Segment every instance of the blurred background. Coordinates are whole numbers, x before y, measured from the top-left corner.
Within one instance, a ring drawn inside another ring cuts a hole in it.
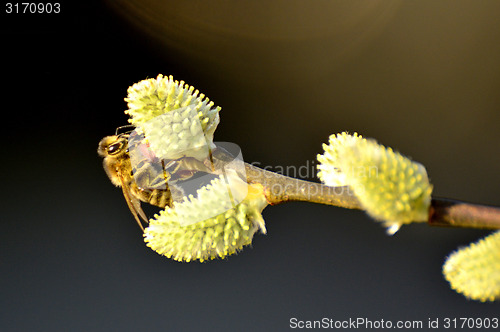
[[[246,161],[274,167],[313,165],[329,135],[346,130],[374,138],[424,164],[434,185],[434,195],[500,206],[500,59],[500,3],[496,1],[283,1],[198,1],[118,0],[114,1],[61,2],[61,14],[8,14],[3,9],[1,18],[3,99],[2,206],[0,241],[0,326],[2,331],[51,330],[89,331],[186,330],[286,330],[292,317],[302,320],[365,318],[373,320],[420,320],[468,317],[479,318],[498,317],[500,303],[476,303],[452,291],[440,272],[447,254],[490,233],[482,230],[432,228],[422,224],[403,227],[393,238],[386,235],[383,228],[361,212],[305,203],[290,203],[264,209],[268,235],[256,234],[252,245],[238,255],[208,263],[176,263],[148,249],[119,189],[109,183],[96,152],[99,140],[127,122],[124,99],[128,85],[161,73],[194,86],[223,108],[215,140],[238,143]]]

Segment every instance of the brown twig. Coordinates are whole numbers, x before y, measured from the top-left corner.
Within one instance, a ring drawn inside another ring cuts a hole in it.
[[[351,209],[364,209],[349,187],[332,187],[317,183],[293,178],[265,170],[245,163],[245,169],[248,183],[258,183],[263,185],[267,201],[272,205],[293,201],[303,201],[331,205]],[[433,226],[460,227],[490,229],[500,229],[500,208],[463,202],[456,200],[437,198],[433,198],[430,206],[428,225]],[[217,148],[214,157],[216,164],[229,162],[232,158],[223,150]]]
[[[500,208],[496,207],[473,204],[456,200],[437,198],[433,198],[431,205],[428,224],[432,226],[463,227],[491,229],[500,229]]]
[[[266,197],[269,203],[274,205],[290,201],[304,201],[330,205],[352,209],[363,209],[360,203],[350,190],[349,187],[331,187],[318,183],[310,182],[289,177],[261,169],[247,164],[246,166],[247,178],[250,183],[260,183],[264,186]],[[460,227],[488,229],[500,229],[500,208],[496,207],[473,204],[451,199],[433,198],[431,204],[428,223],[431,226]]]
[[[362,209],[361,205],[348,186],[342,187],[331,187],[319,183],[311,182],[289,177],[262,169],[245,163],[248,183],[258,183],[263,185],[267,201],[272,205],[275,205],[291,201],[302,201],[330,205],[352,209]]]

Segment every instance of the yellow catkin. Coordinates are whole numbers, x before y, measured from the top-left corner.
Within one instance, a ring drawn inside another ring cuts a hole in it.
[[[388,229],[388,234],[393,234],[404,224],[427,221],[431,198],[432,186],[429,182],[425,168],[420,164],[378,143],[374,140],[368,140],[356,133],[352,135],[345,132],[330,137],[328,145],[323,145],[325,151],[323,155],[318,155],[319,167],[318,176],[323,183],[330,186],[350,186],[356,196],[368,214],[377,220],[382,221]]]
[[[486,301],[492,301],[500,299],[500,230],[480,240],[451,254],[446,261],[443,267],[443,273],[446,279],[454,290],[473,300]]]
[[[247,245],[251,244],[255,232],[260,229],[262,233],[266,232],[265,227],[261,213],[267,204],[261,185],[249,185],[245,199],[235,206],[220,214],[199,222],[183,226],[175,209],[167,207],[152,219],[144,234],[145,241],[150,248],[159,253],[175,260],[188,262],[194,260],[203,261],[216,258],[221,258],[234,254]],[[200,214],[205,215],[205,211],[214,203],[209,200],[199,199],[192,199],[182,202],[185,209],[190,208],[195,214],[198,210]],[[220,179],[217,179],[203,189],[207,194],[211,194],[215,197],[221,194]]]
[[[145,135],[151,149],[157,157],[165,159],[176,159],[186,155],[202,159],[208,155],[208,149],[213,148],[213,135],[220,121],[219,112],[221,108],[217,106],[202,94],[182,81],[173,80],[172,76],[167,77],[160,74],[157,78],[143,80],[129,87],[126,101],[129,108],[124,112],[130,116],[129,122],[137,127],[139,131]]]

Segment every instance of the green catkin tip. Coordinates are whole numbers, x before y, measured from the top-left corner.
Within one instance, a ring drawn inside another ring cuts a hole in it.
[[[345,132],[330,136],[329,145],[323,144],[324,154],[318,156],[318,176],[323,183],[330,186],[350,186],[356,196],[368,214],[377,220],[382,221],[387,228],[388,234],[393,234],[404,224],[427,221],[431,198],[432,186],[429,182],[426,170],[422,165],[372,140],[368,140],[355,133],[351,135]]]
[[[450,255],[443,266],[443,273],[446,279],[450,284],[451,288],[469,298],[475,300],[484,301],[492,301],[500,299],[500,230],[481,240],[457,251]]]

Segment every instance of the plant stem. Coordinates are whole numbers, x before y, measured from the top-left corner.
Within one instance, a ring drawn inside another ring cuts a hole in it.
[[[291,201],[302,201],[330,205],[344,208],[364,210],[363,208],[348,186],[340,187],[331,187],[318,183],[297,179],[262,169],[252,165],[245,163],[245,169],[248,183],[260,183],[264,188],[264,193],[269,204],[275,205]],[[458,227],[489,229],[500,229],[500,208],[496,207],[474,204],[450,199],[432,198],[429,214],[428,225],[433,226]],[[217,165],[228,163],[232,158],[225,150],[217,149],[214,153],[214,161]]]
[[[360,203],[347,186],[343,187],[331,187],[318,183],[306,181],[289,177],[262,169],[249,164],[245,164],[247,179],[248,183],[258,183],[263,185],[267,201],[272,205],[274,205],[290,201],[303,201],[329,205],[352,209],[362,209]]]
[[[274,205],[291,201],[303,201],[330,205],[352,209],[363,209],[360,203],[350,190],[350,187],[331,187],[321,184],[292,178],[272,172],[264,170],[248,164],[246,164],[247,179],[249,183],[259,183],[264,186],[266,198],[270,204]],[[460,227],[490,229],[500,229],[500,208],[488,206],[473,204],[455,200],[439,198],[432,198],[428,223],[431,226]]]
[[[468,203],[456,200],[438,198],[434,198],[431,203],[430,214],[428,224],[432,226],[464,227],[475,228],[496,229],[500,229],[500,208],[495,207]]]

